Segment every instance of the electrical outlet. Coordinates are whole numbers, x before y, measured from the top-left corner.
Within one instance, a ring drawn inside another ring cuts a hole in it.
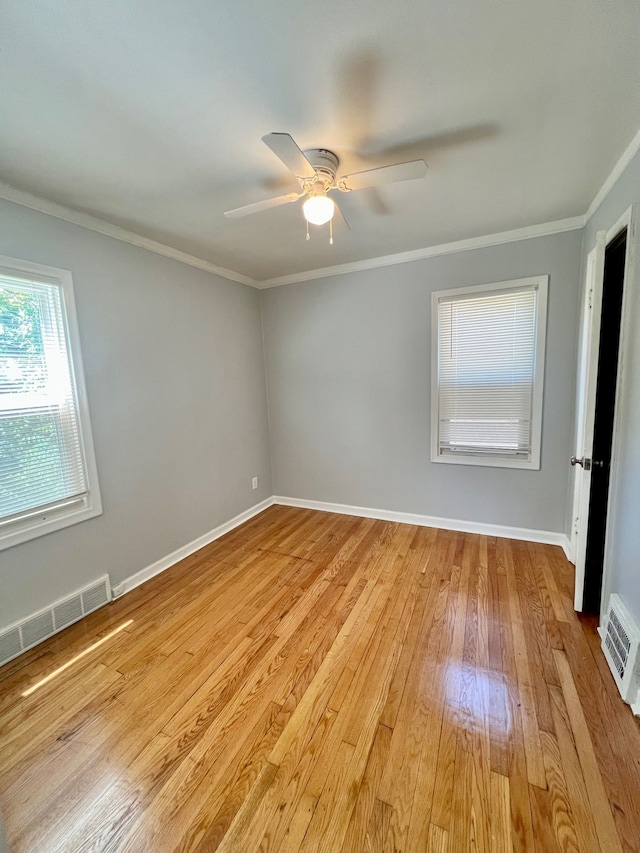
[[[253,477],[252,480],[252,489],[255,490],[258,488],[258,477]]]

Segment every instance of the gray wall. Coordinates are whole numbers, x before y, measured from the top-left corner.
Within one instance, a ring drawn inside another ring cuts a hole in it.
[[[571,454],[577,327],[579,313],[581,232],[576,231],[275,288],[262,292],[274,492],[279,495],[565,533],[569,458]],[[537,275],[550,274],[541,471],[435,464],[430,462],[430,303],[431,291]]]
[[[0,253],[72,270],[104,510],[102,516],[0,553],[0,628],[108,571],[115,584],[273,493],[287,496],[566,533],[572,495],[567,463],[572,447],[577,332],[584,261],[598,230],[609,228],[631,203],[640,201],[640,158],[638,154],[583,232],[571,232],[258,292],[11,203],[0,201]],[[431,464],[430,460],[430,294],[434,290],[549,273],[550,277],[542,457],[540,472]],[[627,303],[628,344],[620,419],[620,472],[612,490],[618,510],[610,523],[614,544],[606,594],[618,590],[640,620],[640,452],[634,438],[640,435],[639,263]],[[261,333],[264,337],[271,435],[271,465]],[[249,478],[258,475],[261,488],[252,492]]]
[[[0,552],[0,628],[25,616],[107,572],[114,584],[231,518],[271,494],[270,471],[259,296],[258,291],[8,202],[0,202],[0,254],[72,270],[89,402],[104,511],[101,516]],[[250,478],[257,474],[261,488],[252,492]]]
[[[622,394],[618,402],[618,465],[612,482],[610,504],[613,511],[608,532],[612,545],[603,591],[603,608],[607,605],[609,593],[616,592],[620,594],[640,625],[640,259],[638,253],[640,246],[636,245],[635,262],[630,268],[627,283],[624,329],[626,344],[623,354]],[[584,229],[583,252],[583,267],[588,253],[595,243],[597,230],[609,230],[629,207],[640,202],[640,154],[638,152]],[[640,234],[640,230],[636,222],[636,234]]]

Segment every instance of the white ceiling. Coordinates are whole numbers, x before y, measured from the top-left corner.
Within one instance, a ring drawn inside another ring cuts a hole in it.
[[[87,213],[258,280],[440,244],[583,214],[640,125],[640,4],[635,0],[403,0],[216,0],[28,0],[3,0],[0,60],[0,181]],[[260,140],[270,131],[289,131],[303,148],[326,147],[339,154],[342,173],[419,157],[429,164],[427,179],[339,197],[352,232],[338,231],[331,247],[325,230],[315,230],[307,244],[300,206],[288,205],[241,220],[226,220],[223,211],[296,188],[284,166]]]

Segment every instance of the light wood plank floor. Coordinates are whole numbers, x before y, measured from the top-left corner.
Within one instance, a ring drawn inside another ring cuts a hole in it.
[[[640,728],[618,695],[601,653],[592,620],[578,620],[571,607],[572,570],[559,548],[275,506],[258,517],[0,671],[0,801],[14,853],[50,853],[86,851],[264,853],[354,853],[508,851],[606,853],[640,850]]]

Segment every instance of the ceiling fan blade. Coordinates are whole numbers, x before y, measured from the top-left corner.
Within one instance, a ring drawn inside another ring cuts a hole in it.
[[[313,178],[316,174],[313,167],[291,136],[287,133],[271,133],[262,137],[262,140],[296,177],[301,178]]]
[[[337,187],[344,192],[377,186],[383,184],[415,179],[425,177],[427,173],[427,165],[422,159],[409,162],[386,166],[340,177],[336,182]]]
[[[288,194],[247,205],[224,213],[225,216],[232,219],[239,218],[263,211],[278,206],[297,201],[305,193],[288,193]]]

